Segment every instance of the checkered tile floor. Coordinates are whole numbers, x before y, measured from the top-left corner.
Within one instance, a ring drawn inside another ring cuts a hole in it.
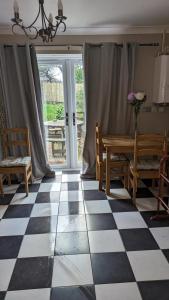
[[[11,300],[95,300],[169,300],[169,220],[159,221],[150,221],[150,216],[155,215],[156,203],[154,195],[150,189],[142,183],[137,194],[137,207],[133,206],[129,194],[123,187],[120,181],[113,181],[112,187],[113,198],[107,198],[103,192],[98,192],[98,181],[81,181],[79,173],[57,172],[55,179],[45,179],[30,186],[29,197],[25,197],[23,185],[13,185],[5,188],[5,197],[0,199],[0,299]]]

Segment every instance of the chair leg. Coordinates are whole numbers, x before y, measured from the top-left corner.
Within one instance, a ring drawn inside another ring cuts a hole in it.
[[[30,181],[32,185],[33,183],[33,179],[32,168],[32,164],[30,167],[31,176],[30,177]]]
[[[129,175],[127,170],[125,170],[124,181],[124,188],[128,188],[128,180],[129,182],[128,177]]]
[[[109,195],[110,195],[110,170],[109,166],[106,170],[106,194]]]
[[[24,177],[25,184],[25,188],[26,196],[28,196],[29,192],[28,183],[27,170],[25,170]]]
[[[11,178],[10,173],[8,176],[7,174],[8,185],[11,185]]]
[[[137,185],[137,179],[135,178],[133,178],[133,202],[135,206],[136,204],[136,199]]]
[[[104,173],[103,175],[104,171],[103,173],[103,167],[101,166],[99,166],[99,191],[102,191],[103,190],[102,186],[103,188],[103,177]]]
[[[99,166],[97,162],[96,163],[96,180],[99,180]]]
[[[0,194],[3,195],[4,195],[3,186],[3,180],[1,175],[0,178]]]

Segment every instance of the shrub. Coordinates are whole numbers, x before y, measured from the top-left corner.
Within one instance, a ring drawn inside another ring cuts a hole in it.
[[[62,103],[57,103],[53,104],[49,103],[45,102],[47,103],[44,103],[43,108],[43,113],[44,121],[50,121],[59,120],[64,118],[64,104]]]

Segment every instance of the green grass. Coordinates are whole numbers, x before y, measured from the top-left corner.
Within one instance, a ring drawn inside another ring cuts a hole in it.
[[[64,118],[64,104],[62,103],[50,104],[52,103],[44,103],[43,108],[43,115],[44,121],[48,121],[59,120]]]

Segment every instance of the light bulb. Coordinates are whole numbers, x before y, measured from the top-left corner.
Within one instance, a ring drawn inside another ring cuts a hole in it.
[[[18,15],[19,11],[19,6],[16,0],[14,1],[13,10],[14,8],[14,13],[17,13]]]
[[[49,15],[49,21],[52,25],[53,21],[53,17],[51,13]]]
[[[63,16],[63,5],[61,0],[58,0],[58,16]]]

